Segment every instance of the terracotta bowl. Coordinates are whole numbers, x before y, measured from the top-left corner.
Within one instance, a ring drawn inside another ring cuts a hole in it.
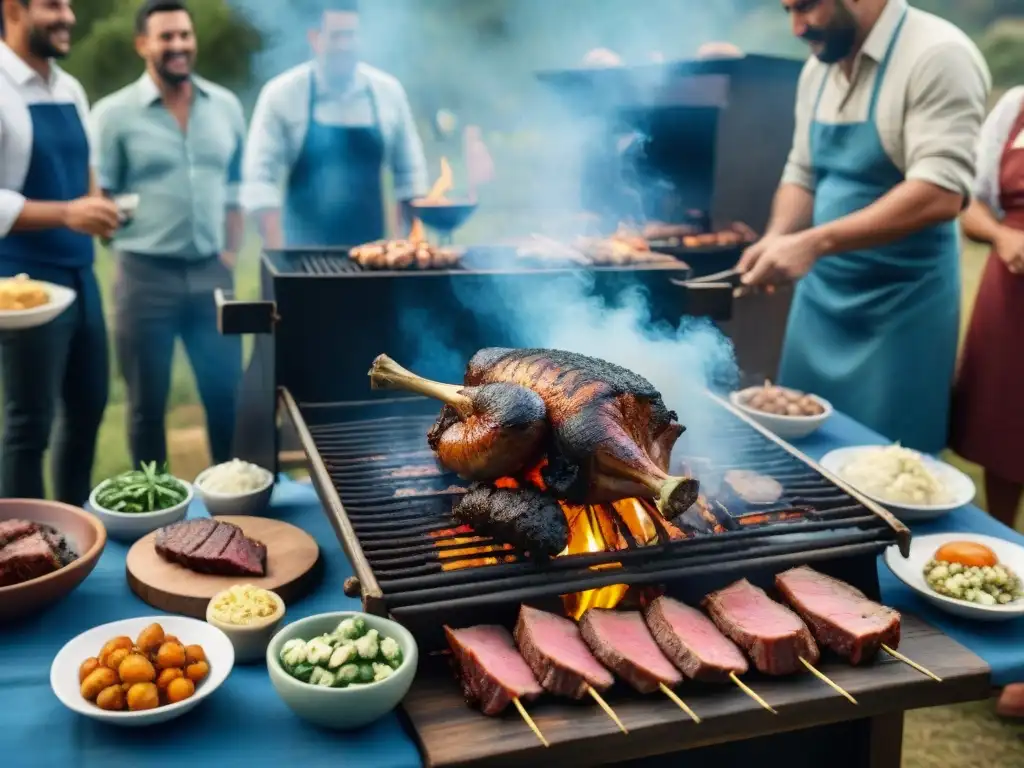
[[[69,544],[79,555],[78,559],[59,571],[12,586],[0,587],[0,623],[35,613],[67,595],[80,585],[95,567],[107,541],[106,530],[98,519],[80,508],[57,502],[25,499],[0,499],[0,520],[23,519],[50,526],[65,536]]]

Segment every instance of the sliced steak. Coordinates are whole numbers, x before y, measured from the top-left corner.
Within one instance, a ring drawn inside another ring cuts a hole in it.
[[[783,486],[775,479],[750,470],[735,469],[726,471],[723,478],[723,491],[749,504],[774,504],[780,500],[784,492]]]
[[[731,671],[741,676],[748,671],[748,663],[741,650],[729,638],[722,634],[712,621],[701,611],[668,597],[659,597],[652,601],[645,611],[646,623],[656,643],[666,656],[687,678],[708,682],[721,682],[727,680]]]
[[[198,549],[212,534],[218,525],[217,521],[207,518],[187,520],[164,527],[157,532],[154,543],[157,552],[167,560],[187,566],[186,557]]]
[[[167,560],[178,563],[196,572],[215,575],[262,576],[266,574],[266,547],[261,543],[247,537],[238,526],[211,519],[197,519],[174,524],[158,531],[155,542],[157,552]]]
[[[496,715],[502,712],[513,699],[517,698],[524,702],[534,700],[542,694],[543,690],[515,646],[512,635],[504,627],[493,625],[483,625],[462,629],[444,627],[447,639],[453,653],[465,697],[471,705],[478,706],[485,715]]]
[[[514,632],[515,642],[527,664],[544,689],[554,694],[579,699],[586,695],[589,686],[600,692],[606,690],[614,684],[614,676],[600,664],[583,641],[576,623],[563,617],[523,605]]]
[[[266,560],[267,548],[262,543],[247,537],[240,531],[231,540],[220,556],[223,566],[232,568],[232,574],[244,575],[264,576],[266,572]]]
[[[820,659],[820,652],[808,628],[798,615],[783,605],[774,601],[761,589],[743,579],[706,597],[703,604],[717,626],[730,638],[748,653],[759,671],[771,675],[788,675],[803,669],[800,658],[814,665]]]
[[[40,530],[40,526],[33,522],[21,519],[13,519],[9,520],[0,521],[0,549],[12,542],[23,537],[30,535]]]
[[[808,624],[817,642],[849,660],[854,665],[874,659],[883,643],[895,649],[900,642],[901,616],[897,611],[872,601],[857,588],[807,567],[801,566],[776,575],[776,586],[784,598]]]
[[[47,539],[42,532],[38,532],[19,538],[0,550],[0,587],[15,585],[55,572],[61,568],[62,564]]]
[[[651,693],[658,690],[661,683],[671,688],[681,683],[683,678],[657,645],[648,628],[641,613],[589,608],[582,616],[579,623],[581,637],[596,657],[602,664],[642,693]]]

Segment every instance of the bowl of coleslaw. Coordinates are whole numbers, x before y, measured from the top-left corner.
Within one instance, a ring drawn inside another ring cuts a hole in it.
[[[261,515],[269,505],[275,479],[271,472],[254,464],[237,459],[233,460],[210,467],[199,474],[193,484],[196,494],[205,505],[211,516],[234,515]]]
[[[823,468],[865,496],[889,509],[903,522],[911,522],[935,519],[970,503],[975,497],[976,489],[972,480],[958,469],[935,458],[895,444],[886,446],[863,446],[838,449],[825,455],[820,463]]]

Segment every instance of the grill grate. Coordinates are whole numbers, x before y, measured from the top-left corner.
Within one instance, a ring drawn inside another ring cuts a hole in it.
[[[322,494],[332,495],[341,503],[325,505],[345,518],[345,526],[334,525],[347,549],[354,545],[343,538],[340,530],[349,525],[388,610],[398,615],[439,606],[486,604],[571,593],[615,584],[652,585],[711,568],[744,564],[798,561],[879,552],[906,532],[881,512],[839,487],[806,460],[741,417],[716,397],[708,401],[720,409],[719,441],[729,447],[730,462],[713,467],[715,473],[733,468],[752,470],[777,479],[785,490],[776,505],[736,505],[723,515],[728,529],[716,534],[666,540],[615,551],[562,556],[542,565],[507,547],[487,553],[465,550],[496,545],[492,539],[455,526],[450,511],[464,491],[464,482],[438,465],[424,438],[434,419],[420,408],[382,418],[338,423],[324,417],[323,406],[305,406],[298,410],[315,476],[319,465],[330,487],[318,482]],[[702,467],[703,461],[684,457],[699,446],[687,444],[687,432],[676,447],[677,460]]]

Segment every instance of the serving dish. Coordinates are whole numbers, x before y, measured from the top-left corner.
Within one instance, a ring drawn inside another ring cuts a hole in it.
[[[945,504],[919,505],[893,502],[876,496],[845,480],[842,469],[865,451],[876,450],[882,446],[857,446],[833,450],[824,456],[820,462],[821,466],[866,496],[890,510],[903,522],[919,522],[938,518],[972,502],[976,494],[976,488],[970,477],[954,467],[925,454],[921,454],[921,460],[949,490],[952,500]]]
[[[95,627],[77,636],[64,645],[52,662],[50,674],[51,688],[58,699],[69,709],[88,718],[123,727],[141,727],[163,723],[181,716],[195,707],[214,692],[226,680],[234,665],[234,649],[230,640],[221,630],[203,621],[177,616],[152,616],[117,621]],[[203,646],[209,665],[209,675],[195,687],[195,693],[186,700],[143,711],[106,711],[82,697],[78,675],[80,666],[84,660],[95,655],[111,638],[124,635],[135,639],[143,629],[154,623],[160,624],[166,632],[180,638],[183,642]]]
[[[921,597],[939,609],[956,616],[973,620],[994,622],[1009,620],[1024,616],[1024,598],[1005,605],[983,605],[942,595],[929,587],[924,576],[924,568],[940,547],[951,542],[974,542],[990,548],[996,555],[1000,563],[1008,567],[1019,576],[1024,574],[1024,547],[1003,539],[972,533],[943,533],[916,537],[911,542],[909,558],[904,559],[895,546],[889,547],[884,554],[885,563],[896,577]]]
[[[206,507],[211,516],[235,516],[258,515],[266,511],[272,495],[274,484],[274,475],[269,471],[262,469],[266,476],[264,483],[256,489],[239,493],[225,493],[207,490],[203,486],[203,481],[218,466],[211,466],[197,476],[193,485],[196,494]]]
[[[823,407],[823,413],[811,416],[795,416],[772,414],[751,407],[745,404],[750,395],[761,388],[752,387],[732,392],[729,396],[730,403],[744,414],[782,439],[793,440],[804,438],[818,430],[832,415],[834,411],[833,406],[826,399],[810,394],[806,395]]]
[[[194,490],[192,484],[179,478],[175,478],[186,490],[186,496],[183,501],[169,508],[152,512],[126,513],[106,509],[98,504],[97,497],[115,478],[111,478],[100,483],[91,492],[88,503],[89,508],[102,522],[111,538],[123,541],[133,541],[153,531],[185,518],[194,496]]]
[[[96,566],[107,540],[107,532],[98,518],[80,508],[54,501],[21,499],[0,499],[0,522],[17,519],[23,519],[51,527],[63,535],[78,556],[76,560],[55,572],[11,586],[0,587],[0,621],[8,621],[35,613],[67,595],[80,585]]]
[[[264,658],[269,644],[284,620],[286,609],[285,603],[277,593],[266,590],[276,603],[277,608],[274,614],[268,617],[256,619],[247,625],[231,624],[218,620],[214,614],[214,606],[219,597],[228,590],[224,590],[211,598],[206,614],[206,621],[222,631],[234,645],[236,661],[240,663],[257,661]]]
[[[6,310],[0,311],[0,330],[24,330],[43,325],[52,321],[69,308],[76,298],[76,291],[67,287],[43,281],[32,280],[43,285],[49,294],[50,300],[45,304],[28,309],[18,310]]]
[[[274,636],[266,650],[266,661],[273,687],[288,707],[298,716],[316,725],[329,729],[344,730],[356,729],[375,721],[397,707],[408,691],[415,677],[418,661],[418,649],[412,634],[399,624],[386,618],[360,612],[344,611],[316,615],[288,624]],[[369,629],[375,629],[382,635],[393,638],[400,644],[403,661],[391,676],[379,682],[348,688],[326,688],[299,681],[286,672],[280,660],[281,650],[285,643],[294,638],[306,640],[333,631],[343,619],[357,617],[363,619]]]

